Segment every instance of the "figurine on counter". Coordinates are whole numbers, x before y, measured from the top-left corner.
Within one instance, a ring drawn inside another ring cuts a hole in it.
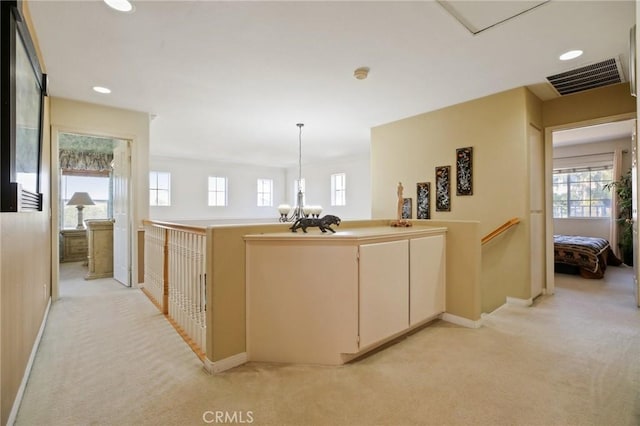
[[[412,226],[411,222],[410,222],[403,218],[402,214],[403,212],[404,199],[403,194],[403,186],[401,182],[399,182],[397,188],[397,217],[396,221],[391,222],[391,227],[408,227]]]
[[[335,231],[329,226],[333,224],[339,226],[341,221],[339,217],[331,215],[326,215],[321,218],[310,218],[312,217],[301,218],[295,221],[293,225],[290,228],[292,232],[297,232],[297,229],[302,228],[303,232],[307,234],[307,227],[318,227],[324,234],[328,230],[335,234]]]

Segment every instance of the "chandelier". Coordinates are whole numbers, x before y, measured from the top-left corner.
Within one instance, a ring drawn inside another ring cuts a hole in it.
[[[301,171],[302,167],[301,138],[303,123],[297,123],[296,125],[299,129],[299,147],[298,166],[297,195],[296,204],[293,208],[288,204],[282,204],[277,207],[280,214],[279,222],[292,222],[302,218],[310,217],[310,216],[318,218],[322,210],[322,206],[308,206],[304,205],[304,194],[302,188],[302,175]]]

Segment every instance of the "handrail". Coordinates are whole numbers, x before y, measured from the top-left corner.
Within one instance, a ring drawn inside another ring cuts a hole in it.
[[[520,219],[516,217],[511,219],[500,226],[485,236],[481,240],[481,244],[483,245],[487,243],[513,226],[520,223]]]
[[[170,222],[159,221],[155,220],[143,219],[143,225],[152,225],[160,228],[167,229],[171,229],[184,231],[202,235],[206,235],[206,227],[193,225],[188,225]]]

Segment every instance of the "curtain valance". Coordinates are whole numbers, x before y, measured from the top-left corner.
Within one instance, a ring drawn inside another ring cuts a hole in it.
[[[60,168],[65,171],[74,172],[90,171],[93,172],[104,172],[108,173],[111,169],[111,163],[113,159],[113,154],[109,153],[93,152],[61,149],[59,152],[59,156]]]

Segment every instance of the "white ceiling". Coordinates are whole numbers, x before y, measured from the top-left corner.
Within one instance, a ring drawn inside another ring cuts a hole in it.
[[[517,14],[520,7],[542,2],[482,2],[450,2],[467,20],[482,19],[478,26],[490,27],[474,35],[436,1],[373,1],[276,2],[258,1],[136,1],[134,14],[116,13],[100,1],[30,1],[29,5],[50,80],[50,95],[146,112],[155,116],[151,123],[151,154],[281,166],[297,164],[298,122],[303,122],[303,163],[368,153],[371,127],[520,86],[530,86],[543,99],[553,95],[544,77],[611,57],[619,57],[627,69],[629,29],[635,22],[635,1],[551,1],[496,25],[503,17],[505,4]],[[569,49],[583,49],[585,54],[572,62],[561,62],[556,57]],[[372,69],[367,80],[355,80],[352,72],[361,65]],[[90,89],[97,84],[113,89],[111,95],[99,95]]]

